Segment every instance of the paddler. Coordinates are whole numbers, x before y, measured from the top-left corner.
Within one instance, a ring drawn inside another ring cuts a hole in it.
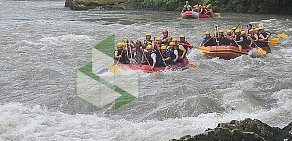
[[[202,40],[200,44],[200,46],[211,46],[216,45],[215,41],[214,40],[212,36],[211,38],[210,32],[205,32],[205,36]]]
[[[130,63],[129,59],[127,55],[126,46],[126,44],[122,42],[118,42],[120,43],[117,43],[116,47],[117,47],[114,54],[116,55],[114,57],[116,61],[119,61],[119,63],[124,64],[128,64]]]
[[[192,46],[187,40],[186,42],[186,38],[184,34],[182,34],[180,35],[180,39],[178,43],[178,44],[183,46],[185,49],[185,50],[189,51],[187,50],[193,48],[193,44]]]
[[[164,29],[162,32],[163,36],[162,40],[162,44],[167,45],[169,44],[170,41],[171,43],[172,37],[169,36],[169,33],[167,29]]]
[[[150,65],[152,70],[154,69],[154,68],[157,64],[156,65],[157,59],[157,54],[153,49],[152,45],[150,44],[149,43],[146,47],[145,52],[144,50],[145,56],[144,55],[146,62],[143,63],[143,65]]]
[[[148,32],[147,31],[143,45],[143,48],[147,48],[145,47],[150,44],[152,45],[151,34]]]
[[[170,50],[166,48],[168,47],[164,45],[163,46],[162,45],[160,49],[162,56],[162,61],[166,63],[167,66],[172,65],[171,55],[172,55]]]

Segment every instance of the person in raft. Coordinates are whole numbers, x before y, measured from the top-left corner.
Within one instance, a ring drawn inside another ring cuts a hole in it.
[[[156,51],[154,51],[152,46],[153,45],[149,44],[145,47],[147,48],[144,50],[144,56],[146,61],[143,62],[143,65],[147,65],[151,66],[152,71],[153,70],[155,66],[156,67],[158,66],[157,59],[157,55]]]
[[[172,37],[169,36],[169,31],[165,29],[162,31],[163,36],[162,39],[162,44],[167,45],[172,41]]]
[[[205,36],[202,40],[200,44],[200,46],[212,46],[216,45],[216,43],[213,37],[211,37],[210,32],[205,32]]]
[[[146,48],[147,45],[151,44],[151,46],[153,41],[151,39],[151,34],[150,33],[146,33],[145,39],[143,43],[143,48]]]
[[[115,57],[115,61],[116,61],[123,64],[129,64],[130,62],[130,61],[127,55],[126,44],[122,42],[118,42],[120,43],[117,43],[116,47],[118,48],[116,49],[114,55],[115,53],[114,59]]]
[[[186,38],[184,34],[182,34],[180,35],[180,39],[178,43],[178,44],[183,46],[185,49],[186,50],[188,51],[189,49],[193,48],[193,44],[192,46],[187,40],[186,42]]]

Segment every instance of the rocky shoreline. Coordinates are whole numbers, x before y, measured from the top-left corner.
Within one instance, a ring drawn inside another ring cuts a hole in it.
[[[288,125],[281,129],[277,127],[272,127],[264,123],[257,119],[251,120],[253,119],[247,118],[247,119],[239,121],[235,120],[230,121],[232,122],[226,123],[219,123],[217,127],[213,129],[207,129],[204,133],[193,136],[189,135],[184,136],[179,139],[172,139],[168,141],[292,141],[292,122]]]
[[[96,8],[100,8],[112,10],[124,10],[141,9],[172,10],[181,10],[183,5],[184,5],[184,1],[180,1],[170,0],[172,3],[168,3],[163,0],[151,1],[154,3],[149,3],[143,2],[136,0],[113,0],[109,1],[89,0],[66,0],[65,7],[69,7],[72,10],[87,10]],[[219,12],[227,12],[246,13],[250,13],[273,14],[292,14],[292,3],[288,0],[231,0],[226,0],[224,1],[220,1],[212,2],[214,11]],[[192,5],[195,3],[189,0]],[[201,4],[205,0],[202,0]],[[198,0],[196,2],[200,1]]]

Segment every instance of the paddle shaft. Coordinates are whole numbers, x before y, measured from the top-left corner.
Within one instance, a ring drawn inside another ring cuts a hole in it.
[[[149,66],[151,66],[149,61],[145,54],[144,50],[142,48],[141,50],[142,52],[144,57],[146,60]]]

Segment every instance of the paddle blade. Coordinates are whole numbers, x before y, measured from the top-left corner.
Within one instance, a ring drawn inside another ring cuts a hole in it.
[[[261,56],[265,56],[266,55],[266,51],[259,47],[257,49],[258,51]]]
[[[114,65],[110,68],[110,72],[114,73],[114,74],[118,72],[118,65],[116,65],[118,64]]]
[[[269,42],[273,42],[278,43],[280,39],[281,38],[274,38],[270,40],[269,41]]]
[[[216,16],[221,16],[221,13],[215,13]]]
[[[102,74],[109,71],[109,69],[107,68],[105,68],[101,70],[96,74]]]
[[[187,66],[191,68],[196,68],[198,66],[196,65],[191,63],[190,62]]]
[[[277,35],[281,37],[284,38],[288,38],[288,35],[283,33]]]
[[[242,47],[243,46],[239,45],[238,46],[239,51],[242,51]]]

